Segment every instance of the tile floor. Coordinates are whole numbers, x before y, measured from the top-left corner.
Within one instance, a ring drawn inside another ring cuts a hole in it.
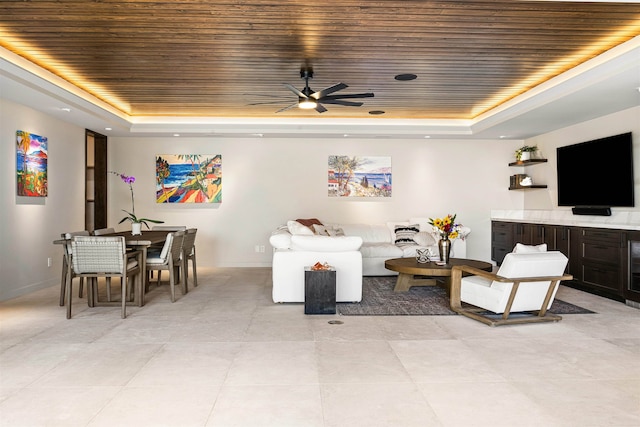
[[[167,285],[151,289],[145,308],[130,307],[128,319],[120,319],[119,307],[87,308],[83,299],[74,302],[73,319],[66,321],[64,308],[57,306],[58,286],[0,303],[0,426],[10,426],[493,426],[640,426],[640,310],[569,288],[561,288],[559,298],[593,310],[599,314],[566,315],[560,323],[492,328],[460,316],[340,317],[341,326],[327,323],[338,316],[304,316],[302,304],[273,304],[270,299],[270,268],[201,269],[200,286],[171,305]]]

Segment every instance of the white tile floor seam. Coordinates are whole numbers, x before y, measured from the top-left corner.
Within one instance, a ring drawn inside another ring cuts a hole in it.
[[[560,323],[491,328],[463,316],[305,316],[303,304],[275,304],[271,301],[270,268],[201,268],[198,286],[171,304],[167,284],[151,288],[145,307],[129,306],[127,319],[120,319],[119,307],[87,308],[85,299],[74,298],[72,320],[65,319],[65,309],[57,304],[59,287],[53,287],[0,303],[0,426],[7,426],[275,426],[368,426],[629,426],[640,426],[640,309],[562,286],[559,298],[592,310],[597,314],[566,315]],[[340,319],[344,324],[329,325],[331,319]]]

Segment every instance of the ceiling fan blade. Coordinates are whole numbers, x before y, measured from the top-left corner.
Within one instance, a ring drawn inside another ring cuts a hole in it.
[[[290,109],[298,106],[298,102],[294,103],[275,112],[278,113],[279,113]]]
[[[319,103],[318,103],[315,109],[318,113],[322,113],[327,111],[327,109]]]
[[[361,93],[359,94],[351,94],[335,95],[331,95],[324,97],[321,98],[320,101],[324,102],[328,100],[346,99],[361,98],[374,97],[374,93]]]
[[[350,106],[358,107],[363,105],[363,102],[358,102],[341,100],[339,99],[329,100],[323,99],[323,102],[327,104]]]
[[[307,95],[306,95],[302,92],[293,86],[287,83],[282,84],[288,89],[298,96],[303,98],[307,98]]]
[[[311,97],[316,98],[314,99],[319,99],[325,96],[348,87],[349,86],[343,83],[339,83],[332,86],[323,89],[319,91],[312,94]]]
[[[250,106],[263,105],[276,104],[281,104],[287,101],[285,100],[275,100],[273,101],[256,102],[247,104],[245,105]]]

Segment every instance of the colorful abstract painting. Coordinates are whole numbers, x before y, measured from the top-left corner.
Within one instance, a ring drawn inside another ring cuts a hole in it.
[[[220,203],[222,195],[222,174],[221,155],[156,155],[156,203]]]
[[[392,180],[391,157],[383,157],[333,156],[329,156],[328,163],[328,195],[331,197],[391,197],[392,189]]]
[[[17,195],[29,197],[46,197],[48,193],[47,174],[48,152],[48,147],[47,138],[41,136],[18,130],[16,133],[17,161],[16,165],[17,177]]]

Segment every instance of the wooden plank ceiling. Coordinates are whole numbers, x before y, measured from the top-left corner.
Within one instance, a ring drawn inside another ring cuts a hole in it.
[[[368,118],[375,111],[383,111],[382,118],[473,118],[544,81],[640,34],[640,4],[631,3],[483,1],[371,1],[337,0],[317,3],[306,0],[175,0],[171,1],[1,0],[0,5],[0,45],[54,73],[132,116],[278,117]],[[298,97],[282,85],[287,82],[302,90],[301,67],[312,67],[315,74],[309,85],[316,91],[342,81],[350,87],[335,94],[373,92],[376,97],[364,99],[362,108],[326,104],[328,111],[322,114],[293,108],[276,114],[277,110],[296,102]],[[416,80],[398,81],[394,76],[407,73],[416,74]]]

